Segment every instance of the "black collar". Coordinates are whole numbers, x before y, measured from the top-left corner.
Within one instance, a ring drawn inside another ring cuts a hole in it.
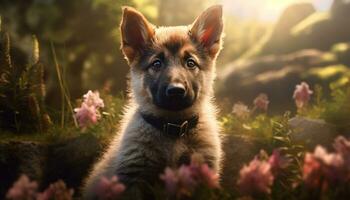
[[[186,134],[189,130],[194,128],[197,126],[199,117],[196,115],[188,119],[176,120],[169,120],[164,118],[158,117],[152,115],[146,114],[141,113],[141,115],[146,122],[150,124],[154,127],[159,130],[163,133],[167,135],[178,137],[180,137]]]

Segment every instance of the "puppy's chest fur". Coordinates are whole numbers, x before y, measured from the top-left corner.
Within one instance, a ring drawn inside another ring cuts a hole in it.
[[[146,122],[143,119],[138,113],[135,113],[131,120],[126,126],[124,130],[121,134],[118,140],[119,148],[112,152],[117,156],[114,164],[116,174],[122,177],[131,177],[134,173],[136,177],[141,177],[144,179],[154,179],[154,176],[158,176],[164,169],[167,166],[175,168],[183,164],[189,164],[191,156],[194,153],[200,154],[208,165],[218,172],[219,169],[220,153],[220,144],[218,136],[218,130],[215,130],[215,126],[210,126],[200,119],[197,126],[181,137],[175,137],[167,135]]]

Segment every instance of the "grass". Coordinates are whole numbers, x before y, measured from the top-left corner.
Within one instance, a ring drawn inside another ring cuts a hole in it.
[[[63,68],[61,68],[58,62],[56,52],[54,46],[54,45],[51,41],[50,46],[51,44],[51,49],[53,56],[54,61],[60,89],[61,93],[61,127],[63,128],[65,124],[65,110],[66,110],[65,106],[67,103],[69,111],[71,114],[71,116],[75,116],[74,115],[74,113],[70,98],[69,91],[67,88],[66,80],[64,76],[65,73],[63,73]],[[76,119],[73,117],[73,120],[75,127],[79,127],[78,126]]]

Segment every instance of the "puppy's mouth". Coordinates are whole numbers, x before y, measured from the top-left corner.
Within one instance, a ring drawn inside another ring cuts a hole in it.
[[[152,100],[153,104],[159,108],[166,110],[173,111],[181,111],[189,108],[194,105],[198,98],[198,90],[195,89],[197,88],[190,88],[184,85],[175,83],[176,84],[158,85],[153,85],[153,87],[150,87],[150,91],[152,98]]]
[[[172,96],[168,97],[168,96],[157,95],[154,99],[153,97],[153,103],[158,107],[166,110],[175,111],[180,111],[186,109],[190,107],[195,103],[196,99],[196,95],[191,96],[189,95],[182,97],[176,96]]]
[[[192,106],[195,102],[197,98],[197,95],[195,94],[191,94],[187,93],[184,95],[167,95],[166,93],[162,92],[153,96],[153,104],[160,108],[167,110],[174,111],[180,111],[188,108]]]

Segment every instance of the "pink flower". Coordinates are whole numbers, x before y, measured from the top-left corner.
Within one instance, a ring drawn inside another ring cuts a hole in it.
[[[247,195],[251,195],[253,196],[259,194],[269,194],[271,191],[271,187],[273,183],[274,177],[271,171],[271,165],[267,162],[258,160],[256,156],[249,164],[248,167],[246,164],[240,171],[240,176],[238,182],[237,182],[240,192]]]
[[[105,107],[104,106],[104,101],[100,98],[99,93],[98,91],[92,92],[90,89],[84,96],[83,94],[84,99],[84,103],[86,103],[90,108],[90,106],[94,106],[96,109],[101,108]]]
[[[99,111],[93,106],[89,106],[85,103],[82,103],[81,107],[80,108],[76,108],[73,110],[77,113],[75,113],[75,118],[76,118],[78,122],[80,127],[84,127],[83,128],[88,126],[91,124],[96,124],[98,120],[100,117]]]
[[[23,200],[21,199],[29,200],[33,200],[36,198],[38,185],[36,181],[30,181],[30,179],[25,175],[21,175],[20,177],[8,191],[6,195],[7,200],[8,199],[15,200]]]
[[[258,108],[264,111],[267,111],[269,103],[268,96],[266,94],[262,93],[258,95],[254,100],[254,104],[256,107],[257,108]]]
[[[204,162],[203,156],[200,154],[196,153],[191,156],[190,170],[191,168],[192,175],[197,182],[200,183],[201,183],[209,187],[210,188],[218,188],[220,187],[219,182],[219,175],[213,170],[205,163]]]
[[[84,100],[83,101],[80,108],[75,108],[74,110],[75,114],[75,118],[76,118],[78,122],[80,127],[84,128],[88,127],[91,124],[96,124],[98,120],[101,116],[99,110],[99,109],[104,107],[104,103],[102,99],[100,98],[99,93],[98,91],[94,92],[93,93],[90,89],[85,95],[83,95]]]
[[[341,155],[336,153],[328,153],[326,149],[321,146],[317,146],[315,149],[314,154],[315,157],[321,161],[326,165],[329,166],[341,167],[343,164],[343,159]]]
[[[306,185],[311,188],[316,188],[320,186],[321,182],[322,173],[321,164],[314,156],[314,155],[310,153],[306,153],[305,158],[304,156],[303,174],[302,178]]]
[[[293,97],[298,108],[301,108],[308,104],[309,101],[311,97],[311,94],[313,94],[313,92],[314,91],[310,90],[309,86],[306,82],[302,82],[300,85],[296,85],[295,91],[294,92]]]
[[[338,153],[328,153],[322,146],[317,146],[313,154],[309,153],[306,154],[304,159],[303,174],[303,179],[306,185],[312,188],[322,187],[323,188],[331,184],[340,182],[344,182],[348,177],[345,171],[344,160],[342,156]]]
[[[350,140],[348,140],[344,137],[342,136],[338,136],[335,140],[334,144],[333,145],[334,149],[340,154],[341,154],[344,160],[345,164],[346,167],[347,165],[347,169],[350,173]]]
[[[171,169],[168,167],[166,168],[164,173],[160,177],[165,183],[166,191],[171,195],[175,195],[180,196],[184,195],[189,196],[195,190],[198,185],[202,185],[206,186],[210,188],[219,188],[219,175],[214,172],[214,171],[210,169],[208,165],[201,162],[204,160],[196,155],[192,157],[190,165],[182,165],[179,169],[175,170]]]
[[[193,176],[193,172],[190,166],[182,165],[178,170],[177,176],[178,174],[179,181],[182,185],[184,188],[188,188],[188,189],[192,188],[196,185],[196,181],[195,181]]]
[[[249,117],[250,111],[248,107],[244,104],[240,102],[239,102],[235,104],[234,105],[232,111],[232,113],[236,115],[238,117],[242,119]]]
[[[343,181],[344,177],[344,160],[342,156],[340,154],[336,153],[328,153],[323,147],[319,146],[317,146],[314,152],[314,154],[315,158],[319,160],[321,162],[324,175],[328,182],[333,183],[341,181]]]
[[[168,167],[165,170],[164,174],[161,174],[160,177],[165,183],[166,190],[171,194],[175,194],[177,190],[179,180],[175,171]]]
[[[53,199],[66,200],[72,200],[73,198],[74,191],[73,189],[69,189],[67,188],[65,183],[61,180],[58,181],[50,185],[43,193],[39,193],[36,200],[49,200]]]
[[[189,195],[194,189],[197,183],[194,179],[193,176],[190,166],[182,165],[179,169],[175,170],[168,168],[165,169],[165,173],[160,176],[161,179],[165,182],[166,190],[172,195],[180,195],[178,196],[185,195]]]
[[[202,180],[203,184],[204,184],[210,188],[218,188],[220,187],[219,182],[219,175],[212,170],[211,170],[207,164],[204,164],[200,166],[200,177]]]
[[[108,199],[118,199],[121,195],[124,192],[125,188],[124,184],[120,183],[117,176],[114,176],[110,179],[103,177],[101,178],[99,184],[98,184],[96,189],[96,193],[99,199],[107,200]]]
[[[268,162],[271,166],[271,168],[272,172],[277,173],[278,171],[287,167],[290,161],[282,156],[281,155],[279,150],[274,150],[271,156],[269,157]]]

